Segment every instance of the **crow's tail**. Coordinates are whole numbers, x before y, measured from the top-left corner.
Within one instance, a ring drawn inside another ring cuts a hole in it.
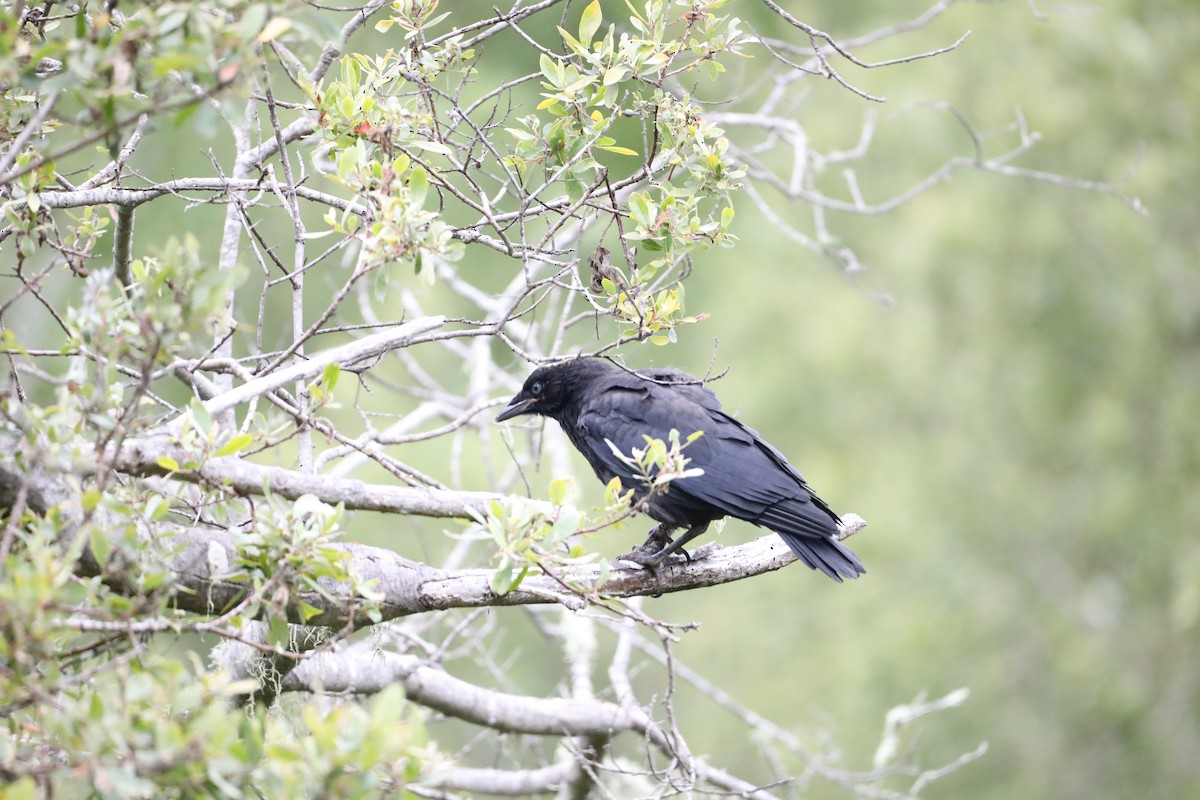
[[[841,582],[843,578],[856,578],[866,571],[855,555],[835,538],[838,531],[839,520],[835,513],[813,494],[810,502],[788,500],[767,508],[755,522],[776,532],[799,559],[810,567],[820,571],[836,581]]]
[[[867,571],[852,552],[834,538],[803,535],[780,531],[776,531],[796,556],[810,567],[819,570],[834,580],[842,583],[842,578],[856,578]]]

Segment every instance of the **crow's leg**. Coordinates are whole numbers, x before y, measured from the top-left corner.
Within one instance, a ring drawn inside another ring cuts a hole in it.
[[[660,570],[661,563],[675,552],[680,550],[690,562],[690,557],[683,549],[683,545],[703,533],[708,526],[707,522],[689,528],[679,538],[672,542],[670,534],[674,527],[664,524],[658,526],[651,531],[646,543],[621,557],[617,560],[635,562],[653,574],[656,584],[655,598],[663,594],[662,576]]]
[[[705,522],[691,527],[675,540],[670,542],[651,557],[643,566],[655,568],[676,551],[681,552],[689,563],[692,559],[683,546],[705,532],[709,524]]]
[[[660,525],[652,529],[645,543],[628,554],[621,556],[621,560],[631,561],[654,571],[670,556],[678,550],[690,561],[690,556],[682,549],[685,544],[705,532],[709,523],[703,523],[689,528],[677,539],[672,542],[670,534],[675,529],[667,524]]]

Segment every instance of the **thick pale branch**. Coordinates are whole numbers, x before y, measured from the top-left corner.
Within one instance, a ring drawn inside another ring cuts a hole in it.
[[[371,582],[379,615],[375,621],[365,612],[366,601],[345,584],[324,581],[320,591],[296,592],[290,599],[288,613],[292,622],[324,627],[367,626],[377,621],[442,609],[558,603],[577,609],[585,606],[589,597],[630,597],[681,591],[730,582],[782,568],[796,559],[778,537],[770,535],[737,547],[701,547],[690,564],[664,564],[657,576],[633,565],[616,564],[607,582],[600,586],[601,565],[575,567],[553,576],[537,575],[528,576],[516,590],[500,596],[491,589],[492,570],[442,570],[404,557],[392,550],[351,543],[335,545],[348,554],[351,574]],[[157,537],[168,538],[179,548],[170,565],[175,574],[173,604],[181,610],[208,615],[231,607],[245,595],[246,583],[233,580],[221,566],[237,563],[237,551],[232,537],[223,530],[158,523]],[[28,503],[32,510],[43,513],[50,504],[58,504],[68,517],[81,518],[78,480],[73,476],[39,470],[31,472],[8,460],[0,461],[0,504],[9,509],[25,483],[26,496],[42,500]],[[117,592],[136,594],[139,587],[121,574],[107,574],[89,557],[84,558],[79,569],[85,575],[102,575]],[[219,481],[235,472],[214,468],[212,478]],[[306,619],[298,611],[304,603],[318,612]],[[211,459],[243,466],[253,466],[231,459]],[[317,483],[326,480],[318,476],[303,476]],[[331,481],[335,484],[355,484],[351,481]],[[299,480],[298,474],[278,471]]]
[[[492,570],[442,570],[405,558],[392,550],[350,543],[335,546],[349,555],[350,572],[373,583],[380,620],[433,611],[457,608],[558,603],[577,609],[585,607],[587,593],[565,589],[559,581],[540,574],[526,578],[516,590],[500,596],[491,589]],[[600,566],[576,568],[557,577],[579,587],[596,586],[595,595],[621,598],[682,591],[731,582],[782,568],[796,559],[777,537],[770,535],[740,546],[714,549],[689,564],[670,565],[660,569],[660,579],[636,566],[613,568],[608,582],[599,586]],[[182,546],[173,563],[177,590],[173,603],[183,610],[204,614],[229,607],[240,599],[246,585],[211,572],[212,564],[232,563],[237,555],[232,540],[224,531],[191,528],[178,530],[175,540]],[[325,582],[321,592],[298,593],[291,600],[288,613],[293,622],[316,626],[341,627],[348,623],[357,627],[374,624],[364,611],[365,601],[353,594],[347,585]],[[297,612],[303,602],[320,613],[306,620]]]
[[[360,645],[332,654],[310,659],[301,664],[284,679],[284,691],[313,691],[375,693],[394,683],[402,684],[408,699],[457,718],[505,732],[539,735],[580,735],[607,734],[628,730],[644,731],[653,724],[641,709],[622,707],[612,703],[592,699],[540,698],[499,692],[467,682],[429,665],[416,656],[385,651],[371,651]]]
[[[563,761],[538,769],[517,769],[513,770],[457,767],[450,770],[440,785],[443,789],[495,796],[525,797],[552,792],[570,778],[575,767],[570,761]]]

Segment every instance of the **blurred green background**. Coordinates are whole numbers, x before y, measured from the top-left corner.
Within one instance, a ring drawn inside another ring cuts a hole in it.
[[[830,214],[829,225],[870,269],[852,280],[829,262],[785,239],[744,198],[737,205],[737,248],[699,253],[687,288],[688,310],[712,316],[682,330],[676,347],[630,346],[623,351],[633,365],[672,364],[703,375],[711,362],[730,373],[714,387],[727,405],[784,451],[836,509],[861,513],[871,525],[850,542],[870,574],[840,587],[799,567],[726,586],[648,601],[646,611],[667,620],[700,622],[675,654],[746,704],[816,746],[824,735],[839,744],[847,765],[868,770],[886,710],[927,690],[934,697],[965,685],[972,699],[921,726],[920,761],[941,764],[987,740],[989,755],[929,788],[933,798],[1200,797],[1200,142],[1200,11],[1192,0],[1029,5],[1016,2],[958,5],[928,27],[859,52],[877,60],[944,46],[969,28],[973,34],[957,53],[876,71],[836,64],[852,82],[890,102],[880,107],[814,78],[798,120],[820,150],[851,148],[867,111],[879,115],[875,145],[856,171],[868,200],[883,200],[972,146],[960,124],[928,103],[950,102],[984,132],[990,156],[1016,143],[1003,129],[1019,111],[1043,139],[1019,165],[1099,181],[1129,180],[1120,191],[1146,205],[1147,217],[1112,196],[968,170],[888,215],[865,218]],[[742,727],[683,688],[677,708],[692,750],[762,781],[771,776]],[[792,11],[842,39],[919,14],[926,3],[811,3]],[[510,664],[515,685],[538,694],[558,670],[519,648],[528,631],[516,630]],[[418,556],[445,548],[442,523],[429,523],[419,543],[397,539],[393,520],[364,538]],[[178,208],[155,203],[139,214],[139,245],[153,249],[152,231],[179,230]],[[513,265],[472,252],[460,269],[488,287],[504,285]],[[398,456],[447,481],[444,440],[401,449]],[[195,208],[183,221],[216,251],[221,209]],[[795,38],[756,3],[730,5],[765,35]],[[442,310],[444,292],[397,274],[432,314]],[[762,59],[731,67],[732,90],[753,91]],[[594,545],[616,554],[642,539],[640,522]],[[404,404],[379,393],[346,399],[401,413]],[[152,175],[210,144],[179,143]],[[821,182],[830,195],[848,197],[836,167]],[[734,522],[720,540],[741,542],[759,531]],[[496,620],[528,626],[520,611],[496,611]],[[531,478],[536,493],[552,478],[545,463]],[[463,476],[467,488],[487,488],[482,472]],[[796,205],[788,218],[803,229],[809,211]],[[364,37],[355,47],[369,53],[383,39]],[[814,784],[807,797],[844,795]],[[645,675],[638,687],[650,694],[658,677]],[[445,359],[433,368],[452,374],[460,366]],[[242,317],[254,319],[256,287]],[[333,288],[345,277],[313,275]]]
[[[921,757],[934,764],[989,740],[990,754],[930,789],[929,797],[1200,797],[1200,155],[1200,9],[1190,2],[1042,5],[1050,20],[1037,20],[1024,3],[959,6],[933,26],[865,54],[875,59],[933,47],[973,29],[959,53],[885,70],[846,72],[861,87],[890,100],[880,113],[878,147],[859,170],[870,199],[934,168],[946,153],[970,154],[968,139],[944,114],[910,105],[944,99],[984,130],[1007,125],[1017,107],[1044,140],[1019,164],[1085,178],[1114,181],[1134,170],[1121,191],[1149,208],[1145,218],[1112,197],[968,171],[886,217],[830,219],[871,270],[856,283],[779,236],[743,202],[739,206],[738,248],[703,255],[688,288],[689,309],[714,315],[685,333],[683,345],[658,357],[703,372],[719,337],[716,366],[732,370],[716,387],[725,402],[782,448],[836,508],[861,513],[871,525],[851,542],[870,572],[854,585],[835,586],[797,568],[731,586],[654,601],[653,610],[669,619],[701,619],[701,632],[687,636],[678,653],[712,677],[752,675],[736,693],[753,708],[801,729],[828,731],[857,766],[868,767],[885,710],[925,689],[935,696],[964,685],[973,692],[966,706],[934,716],[923,729]],[[823,86],[801,119],[816,143],[847,148],[857,133],[846,123],[869,104]],[[847,3],[809,9],[805,20],[843,36],[872,30],[906,4]],[[699,752],[752,754],[742,734],[711,729],[691,745]],[[859,286],[894,297],[894,307],[878,302]],[[731,524],[723,537],[739,541],[749,530]]]

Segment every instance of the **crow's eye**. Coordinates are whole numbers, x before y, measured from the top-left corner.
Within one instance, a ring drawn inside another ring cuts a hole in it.
[[[543,390],[543,385],[539,382],[535,382],[530,388],[530,393],[536,397],[541,395]]]

